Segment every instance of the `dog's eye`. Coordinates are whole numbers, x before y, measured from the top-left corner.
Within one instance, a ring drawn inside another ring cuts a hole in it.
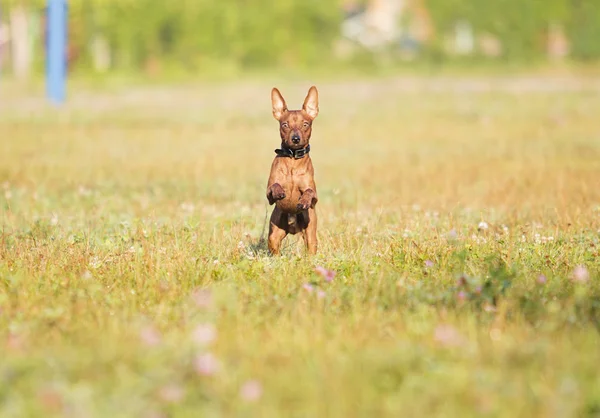
[[[307,128],[311,125],[307,122],[304,122],[303,125],[304,128]]]
[[[281,127],[286,128],[290,127],[289,126],[287,122],[283,122],[281,125]]]

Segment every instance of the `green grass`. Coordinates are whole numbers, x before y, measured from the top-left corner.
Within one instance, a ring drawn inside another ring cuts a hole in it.
[[[344,417],[407,416],[595,417],[600,415],[600,138],[598,85],[591,81],[515,80],[469,85],[453,79],[319,82],[321,108],[311,144],[319,198],[319,255],[307,258],[297,237],[286,238],[282,258],[270,258],[265,251],[266,181],[278,138],[268,99],[273,82],[241,82],[216,86],[199,84],[108,93],[76,91],[64,110],[52,109],[37,97],[11,93],[0,110],[0,205],[2,212],[0,255],[0,416],[134,417],[181,416],[321,416]],[[278,84],[290,107],[299,107],[311,82]],[[241,388],[247,381],[259,382],[255,400]],[[330,283],[314,271],[319,265],[336,272]],[[589,274],[573,274],[582,265]]]

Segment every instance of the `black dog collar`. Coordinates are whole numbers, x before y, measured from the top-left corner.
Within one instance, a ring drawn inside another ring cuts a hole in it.
[[[283,143],[281,149],[276,149],[275,152],[278,156],[287,157],[291,157],[295,159],[300,159],[307,155],[310,151],[310,145],[308,145],[304,148],[303,149],[293,150],[284,146],[283,147]]]

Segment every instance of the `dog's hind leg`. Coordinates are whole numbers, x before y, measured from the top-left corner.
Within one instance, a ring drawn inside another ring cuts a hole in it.
[[[302,214],[306,219],[306,227],[302,230],[302,235],[305,242],[306,248],[309,254],[313,255],[317,253],[318,242],[317,241],[317,217],[316,212],[314,208],[310,208]]]
[[[287,236],[287,217],[276,207],[273,211],[270,220],[268,243],[269,252],[273,255],[279,255],[282,240]]]

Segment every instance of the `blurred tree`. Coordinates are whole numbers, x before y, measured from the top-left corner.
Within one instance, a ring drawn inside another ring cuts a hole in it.
[[[105,70],[109,64],[113,69],[159,71],[164,67],[179,67],[193,71],[213,65],[230,64],[241,68],[282,66],[306,67],[336,59],[332,51],[336,40],[341,37],[342,22],[351,10],[365,8],[371,0],[321,0],[184,0],[173,1],[155,0],[69,0],[70,33],[69,54],[72,68]],[[588,60],[600,58],[600,8],[596,0],[402,0],[402,6],[414,4],[410,14],[421,21],[404,23],[418,27],[419,49],[440,56],[446,55],[445,42],[456,30],[457,24],[468,25],[474,36],[474,53],[482,57],[502,57],[506,60],[524,60],[540,57],[548,51],[548,37],[556,36],[557,27],[563,28],[573,59]],[[0,0],[5,18],[18,10],[43,10],[47,0]],[[400,45],[402,40],[393,40],[392,45]],[[41,39],[36,48],[44,48]]]

